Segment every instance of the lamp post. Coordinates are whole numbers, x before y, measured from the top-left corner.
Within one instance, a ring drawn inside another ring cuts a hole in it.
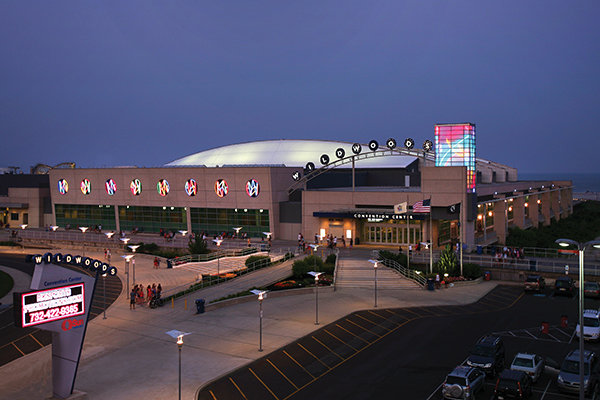
[[[79,227],[83,234],[83,255],[85,258],[85,233],[88,229],[88,227]]]
[[[563,247],[573,246],[578,249],[579,259],[579,325],[580,327],[579,336],[579,396],[580,400],[584,399],[585,392],[584,381],[584,339],[583,330],[584,294],[584,252],[588,246],[592,246],[596,248],[600,248],[600,241],[591,241],[584,243],[580,243],[570,239],[559,239],[554,242]]]
[[[314,244],[309,244],[309,245],[313,250],[314,269],[316,272],[316,251],[319,246],[320,248],[320,245]]]
[[[375,279],[374,277],[375,298],[374,305],[375,309],[376,308],[378,307],[377,302],[377,273],[378,261],[376,260],[370,260],[368,261],[374,264]]]
[[[105,286],[105,280],[107,273],[108,272],[104,272],[102,275],[103,281],[103,319],[106,319],[106,307],[105,300],[106,298],[105,293],[106,295]]]
[[[217,256],[218,266],[217,264],[218,269],[218,273],[217,275],[219,279],[220,275],[220,260],[219,249],[217,249]],[[216,247],[220,248],[220,245],[223,241],[223,239],[213,239],[213,242],[218,246]]]
[[[312,271],[308,272],[310,275],[314,276],[315,282],[316,305],[315,324],[315,325],[319,325],[318,318],[318,294],[319,280],[319,276],[323,274],[322,272],[317,272]]]
[[[261,352],[263,351],[262,346],[262,323],[263,315],[262,302],[267,296],[267,291],[253,290],[250,292],[258,296],[259,304],[259,350],[257,351]]]
[[[234,227],[233,229],[236,233],[236,238],[239,238],[239,234],[240,230],[244,227]]]
[[[167,334],[173,338],[176,339],[176,343],[178,348],[179,358],[179,400],[181,400],[181,395],[182,389],[181,391],[182,383],[181,385],[182,375],[181,352],[183,345],[183,337],[190,334],[191,333],[187,333],[180,331],[176,330],[172,330],[165,333]]]
[[[129,265],[130,259],[134,256],[132,255],[125,255],[121,257],[125,259],[125,273],[127,277],[127,289],[126,291],[127,295],[127,299],[129,299],[130,288],[129,287]]]
[[[22,230],[25,230],[28,225],[26,224],[21,224],[20,226]],[[24,245],[23,238],[21,238],[22,250],[23,253],[24,251]]]
[[[132,261],[133,279],[133,283],[135,287],[136,282],[135,277],[135,255],[136,249],[140,247],[140,245],[129,245],[128,247],[132,250],[133,254]]]

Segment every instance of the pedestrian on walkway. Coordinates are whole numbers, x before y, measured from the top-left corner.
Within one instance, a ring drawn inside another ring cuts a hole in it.
[[[437,273],[435,277],[435,285],[436,289],[440,289],[441,287],[441,278],[439,273]]]
[[[130,297],[130,310],[135,310],[135,304],[137,295],[136,288],[137,290],[137,285],[131,290]]]

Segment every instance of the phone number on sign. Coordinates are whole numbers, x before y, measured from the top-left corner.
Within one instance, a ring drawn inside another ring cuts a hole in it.
[[[79,312],[79,303],[71,305],[49,309],[50,310],[44,311],[34,312],[30,314],[30,322],[34,323],[68,316],[75,314]]]

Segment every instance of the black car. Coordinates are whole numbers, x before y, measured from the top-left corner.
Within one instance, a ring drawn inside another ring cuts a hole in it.
[[[566,276],[562,276],[557,278],[555,282],[554,289],[554,295],[567,295],[573,297],[576,293],[575,285],[574,280],[570,277]]]
[[[505,364],[505,347],[501,338],[494,336],[483,336],[478,342],[471,351],[471,354],[467,360],[467,365],[478,368],[486,373],[486,375],[493,377],[503,369]]]
[[[501,400],[511,398],[522,399],[531,396],[533,391],[532,386],[532,380],[526,372],[522,371],[508,369],[503,371],[497,381],[495,386],[494,399]]]

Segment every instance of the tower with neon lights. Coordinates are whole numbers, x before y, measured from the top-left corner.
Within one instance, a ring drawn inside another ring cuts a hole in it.
[[[475,130],[475,124],[469,123],[462,123],[458,124],[435,124],[435,138],[436,166],[467,166],[467,192],[471,193],[475,193],[476,177],[476,153]]]

